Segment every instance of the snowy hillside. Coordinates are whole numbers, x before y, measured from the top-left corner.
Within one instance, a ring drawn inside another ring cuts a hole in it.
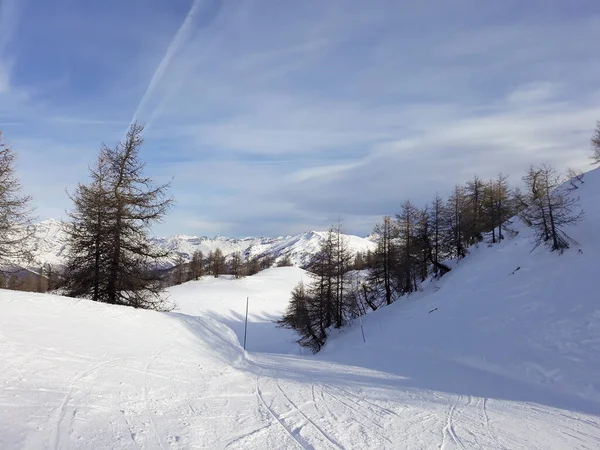
[[[240,280],[206,278],[169,289],[170,297],[179,307],[172,313],[156,313],[53,296],[0,291],[0,449],[77,448],[103,448],[354,449],[600,449],[600,307],[597,277],[600,258],[600,169],[587,174],[579,191],[586,218],[569,232],[580,244],[561,255],[539,248],[532,252],[531,230],[514,223],[518,234],[492,247],[481,245],[442,279],[425,285],[423,291],[364,317],[365,344],[358,323],[333,335],[318,356],[300,355],[291,334],[271,322],[286,308],[291,287],[307,274],[298,268],[277,268]],[[246,297],[250,297],[247,353],[242,350]]]
[[[182,254],[185,259],[189,260],[194,251],[199,250],[206,255],[212,250],[219,248],[226,256],[239,251],[247,258],[267,255],[279,259],[288,255],[295,266],[305,266],[317,251],[322,240],[326,236],[325,232],[312,231],[292,236],[269,238],[248,238],[238,239],[219,236],[213,238],[179,235],[163,238],[152,238],[156,246],[173,252],[173,257],[164,261],[165,267],[171,267],[174,263],[177,254]],[[65,243],[65,235],[60,222],[51,219],[34,225],[33,231],[32,248],[35,261],[34,266],[39,267],[46,263],[53,265],[62,265],[67,249]],[[372,240],[352,235],[346,235],[345,237],[352,252],[365,252],[375,246]]]

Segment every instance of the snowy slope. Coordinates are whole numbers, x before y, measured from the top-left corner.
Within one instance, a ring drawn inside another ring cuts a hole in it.
[[[174,313],[157,313],[51,296],[0,291],[0,448],[187,448],[428,449],[432,448],[537,449],[600,449],[600,306],[597,282],[600,248],[600,170],[587,174],[580,192],[587,218],[570,233],[580,242],[581,254],[576,247],[561,256],[540,248],[532,252],[530,231],[515,223],[519,234],[494,247],[480,246],[441,280],[429,283],[422,292],[364,317],[365,345],[358,323],[332,337],[319,356],[298,355],[290,334],[271,322],[286,306],[290,287],[306,275],[298,268],[277,268],[243,280],[206,279],[170,288],[170,297],[179,307]],[[249,352],[241,350],[246,295],[250,297]]]
[[[224,325],[208,318],[156,313],[49,296],[2,292],[0,299],[3,309],[0,319],[2,362],[0,380],[0,449],[80,448],[99,449],[155,448],[205,446],[208,442],[218,447],[253,423],[260,423],[263,419],[255,404],[254,380],[246,370],[242,352],[233,333]]]
[[[219,236],[213,238],[179,235],[163,238],[157,237],[152,239],[153,243],[159,248],[173,252],[173,257],[163,260],[164,267],[170,267],[174,265],[177,253],[183,255],[184,259],[189,260],[194,251],[201,250],[205,255],[218,248],[227,256],[235,252],[241,252],[246,258],[268,255],[278,259],[288,255],[295,266],[305,266],[319,249],[320,242],[325,238],[326,232],[311,231],[296,235],[271,238],[253,237],[238,239]],[[61,223],[51,219],[33,225],[33,237],[31,241],[32,251],[35,261],[33,267],[38,268],[47,263],[54,266],[63,264],[67,250],[65,235]],[[352,252],[365,252],[376,247],[371,239],[350,235],[344,235]]]
[[[204,277],[200,280],[193,281],[169,288],[171,298],[177,303],[176,311],[195,316],[207,316],[227,325],[237,335],[239,342],[243,344],[244,334],[244,323],[247,299],[248,298],[249,323],[247,329],[247,349],[252,352],[268,352],[287,353],[296,352],[298,349],[295,343],[295,337],[291,331],[276,327],[273,322],[281,317],[288,303],[291,291],[298,282],[307,278],[305,270],[295,267],[271,268],[252,276],[236,280],[223,277],[216,279],[212,277]]]

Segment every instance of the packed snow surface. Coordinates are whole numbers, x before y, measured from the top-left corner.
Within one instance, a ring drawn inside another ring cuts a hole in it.
[[[308,275],[297,267],[272,269],[241,280],[206,278],[169,289],[177,308],[171,313],[150,312],[54,296],[0,291],[0,449],[76,448],[111,449],[145,448],[396,449],[600,449],[600,297],[598,289],[600,210],[600,171],[587,174],[579,191],[587,218],[570,232],[580,243],[562,255],[539,248],[533,251],[530,231],[516,222],[511,226],[519,233],[494,246],[481,245],[444,277],[425,285],[423,291],[364,317],[365,344],[358,323],[341,332],[335,331],[325,349],[316,356],[302,354],[292,342],[293,335],[271,323],[285,309],[292,286]],[[246,353],[242,348],[247,296],[250,310]]]

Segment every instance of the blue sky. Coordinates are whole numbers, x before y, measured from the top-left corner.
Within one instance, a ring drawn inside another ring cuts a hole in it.
[[[65,191],[84,181],[102,143],[115,144],[135,116],[148,127],[142,157],[147,163],[147,173],[160,182],[173,178],[172,191],[177,203],[156,234],[226,235],[281,235],[325,227],[341,218],[348,232],[367,235],[381,215],[394,213],[407,197],[419,204],[476,174],[487,178],[503,170],[516,183],[529,163],[550,162],[560,167],[587,167],[591,132],[600,116],[600,2],[543,0],[488,2],[469,0],[404,2],[396,1],[315,1],[106,0],[99,2],[72,0],[0,0],[0,128],[19,155],[18,171],[26,191],[32,195],[39,219],[62,218],[71,206]]]

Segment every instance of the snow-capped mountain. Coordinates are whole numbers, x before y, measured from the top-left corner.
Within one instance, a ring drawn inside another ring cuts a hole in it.
[[[239,251],[247,258],[258,256],[270,256],[278,260],[288,255],[295,266],[305,266],[318,250],[321,242],[326,236],[327,232],[317,231],[311,231],[291,236],[232,238],[217,236],[213,238],[179,235],[151,238],[157,247],[170,251],[172,255],[163,261],[164,267],[172,267],[180,254],[188,261],[196,250],[200,250],[206,255],[211,251],[219,249],[227,256]],[[39,267],[46,263],[56,266],[63,265],[67,251],[66,238],[62,223],[53,219],[34,224],[32,243],[34,259],[34,266]],[[345,235],[345,239],[351,252],[363,252],[374,249],[375,245],[371,239],[352,235]]]

